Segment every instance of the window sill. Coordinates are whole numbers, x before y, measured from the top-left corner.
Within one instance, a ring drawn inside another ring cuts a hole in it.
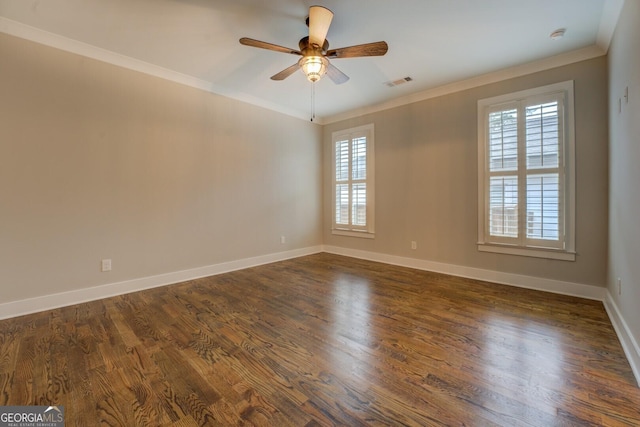
[[[372,239],[375,237],[375,234],[365,231],[342,230],[340,229],[332,229],[332,234],[337,235],[353,237]]]
[[[569,261],[575,261],[576,252],[574,252],[549,249],[516,247],[507,245],[498,245],[482,243],[478,243],[478,250],[481,252],[487,252],[523,256],[558,260]]]

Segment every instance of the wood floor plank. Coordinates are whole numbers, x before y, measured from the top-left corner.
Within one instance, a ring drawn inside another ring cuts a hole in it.
[[[636,426],[640,425],[640,390],[601,302],[505,286],[323,253],[44,312],[0,321],[0,405],[64,404],[68,426],[397,426]]]

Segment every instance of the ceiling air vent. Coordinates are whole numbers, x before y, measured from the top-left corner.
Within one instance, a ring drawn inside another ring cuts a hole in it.
[[[384,83],[389,87],[394,87],[403,84],[413,81],[414,80],[410,77],[408,76],[397,80],[391,81]]]

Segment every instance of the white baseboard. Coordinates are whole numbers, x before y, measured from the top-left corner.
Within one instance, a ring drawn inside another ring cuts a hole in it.
[[[595,286],[475,268],[371,252],[330,246],[316,246],[249,258],[175,272],[114,283],[90,288],[59,293],[0,304],[0,320],[100,299],[133,292],[182,282],[307,255],[324,252],[347,256],[395,265],[474,279],[602,301],[623,347],[637,381],[640,386],[640,347],[636,341],[609,292],[604,288]]]
[[[0,303],[0,320],[81,303],[133,292],[177,283],[270,263],[312,254],[322,251],[321,245],[300,249],[259,256],[186,270],[114,283],[83,289],[76,290],[5,303]]]
[[[595,286],[516,274],[443,263],[358,250],[329,246],[323,246],[323,251],[331,253],[406,267],[480,280],[526,288],[579,297],[593,300],[604,301],[606,292],[606,288]]]
[[[607,312],[620,341],[638,384],[640,387],[640,347],[635,339],[621,313],[611,294],[607,291],[605,300],[604,301],[605,308]]]
[[[331,253],[406,267],[492,282],[584,298],[594,300],[602,301],[626,355],[638,384],[640,387],[640,347],[634,337],[610,294],[606,288],[569,282],[474,268],[403,257],[331,246],[323,246],[323,251]]]

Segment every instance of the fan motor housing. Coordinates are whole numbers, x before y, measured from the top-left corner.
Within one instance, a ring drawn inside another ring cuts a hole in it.
[[[309,43],[309,38],[310,37],[306,36],[299,40],[299,46],[300,50],[304,56],[324,56],[329,48],[329,43],[326,38],[322,47],[314,44],[313,45]]]

